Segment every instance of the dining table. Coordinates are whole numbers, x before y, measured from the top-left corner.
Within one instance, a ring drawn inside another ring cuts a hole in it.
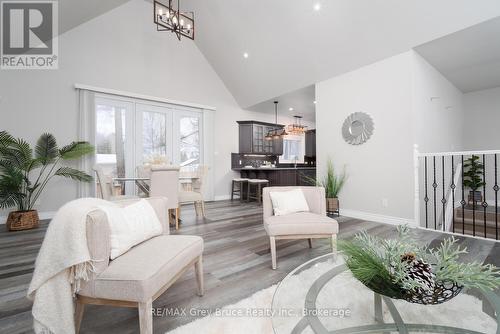
[[[143,192],[144,194],[149,195],[149,184],[146,182],[151,180],[149,177],[137,177],[118,177],[112,178],[112,182],[117,182],[123,184],[126,182],[134,182],[139,190]],[[184,190],[192,190],[191,186],[193,181],[199,179],[199,176],[195,175],[183,175],[179,177],[179,183],[183,186]],[[122,187],[122,191],[124,191],[125,187]]]

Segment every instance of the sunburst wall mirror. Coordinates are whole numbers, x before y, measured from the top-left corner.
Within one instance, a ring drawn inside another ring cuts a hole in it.
[[[349,115],[345,120],[342,127],[342,134],[345,141],[350,144],[355,145],[359,145],[364,143],[372,136],[374,129],[374,123],[370,115],[366,113],[362,112],[356,112]]]

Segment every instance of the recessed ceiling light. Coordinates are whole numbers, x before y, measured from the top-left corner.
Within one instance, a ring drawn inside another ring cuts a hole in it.
[[[243,52],[243,56],[245,59],[249,57],[249,55],[246,51],[244,54]]]
[[[319,11],[321,8],[321,4],[319,3],[315,3],[317,4],[314,4],[313,8],[315,11]]]
[[[290,106],[289,111],[293,111],[294,109],[295,108],[291,107]]]

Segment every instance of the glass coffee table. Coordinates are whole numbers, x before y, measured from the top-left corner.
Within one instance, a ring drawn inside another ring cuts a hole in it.
[[[419,305],[389,298],[375,293],[354,278],[344,263],[341,255],[328,254],[306,262],[288,274],[278,286],[274,295],[272,305],[272,321],[275,334],[324,333],[344,334],[351,333],[452,333],[457,334],[500,333],[497,323],[499,319],[500,299],[496,294],[476,291],[464,291],[450,301],[437,305]]]

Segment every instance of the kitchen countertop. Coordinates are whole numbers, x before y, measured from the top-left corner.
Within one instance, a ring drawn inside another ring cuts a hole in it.
[[[263,168],[247,168],[243,167],[239,168],[233,168],[233,170],[238,171],[254,171],[252,170],[259,171],[271,171],[290,170],[307,170],[316,169],[316,167],[312,166],[308,167],[283,167]]]

